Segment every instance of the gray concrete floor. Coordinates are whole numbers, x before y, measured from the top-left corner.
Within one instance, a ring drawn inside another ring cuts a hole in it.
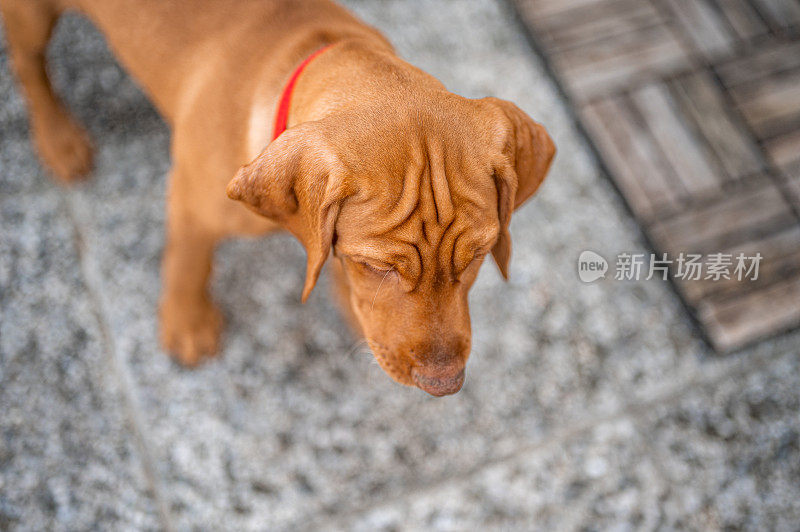
[[[177,367],[158,349],[155,318],[163,237],[165,174],[168,168],[168,131],[139,90],[114,61],[97,32],[76,16],[62,21],[51,50],[53,75],[64,99],[91,131],[99,150],[91,180],[66,191],[48,180],[30,148],[24,106],[10,76],[5,48],[0,56],[0,521],[0,529],[41,530],[125,529],[386,530],[741,528],[797,530],[800,517],[800,334],[790,334],[719,359],[703,345],[670,285],[661,281],[579,283],[574,268],[579,251],[590,248],[605,255],[647,251],[641,236],[575,130],[562,101],[502,1],[351,0],[344,3],[389,35],[403,56],[442,79],[451,90],[470,97],[495,95],[513,100],[549,128],[561,150],[548,183],[513,220],[514,257],[508,285],[486,264],[471,295],[475,347],[462,393],[440,400],[390,382],[334,313],[325,278],[306,306],[298,304],[305,253],[289,236],[227,242],[220,251],[213,289],[228,321],[222,358],[191,372]]]

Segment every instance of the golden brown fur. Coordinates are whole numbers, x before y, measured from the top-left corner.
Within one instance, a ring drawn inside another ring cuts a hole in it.
[[[44,50],[54,24],[62,10],[73,8],[83,12],[102,29],[115,53],[142,85],[173,129],[172,167],[169,184],[167,241],[163,268],[164,286],[160,312],[162,344],[183,363],[191,366],[217,351],[221,319],[206,290],[215,246],[220,239],[237,234],[261,234],[283,227],[304,244],[308,255],[305,301],[331,251],[337,293],[346,315],[367,340],[381,366],[398,382],[416,385],[438,396],[459,390],[472,338],[466,297],[484,257],[491,252],[505,277],[510,253],[509,221],[512,211],[534,193],[546,175],[555,149],[545,130],[510,102],[489,98],[472,101],[447,92],[437,80],[400,59],[380,34],[329,0],[0,0],[14,66],[29,105],[33,136],[44,163],[65,183],[84,175],[90,167],[91,151],[88,139],[53,94],[45,73]],[[269,136],[280,91],[294,68],[313,51],[328,43],[336,44],[308,65],[295,87],[287,131],[272,143]]]

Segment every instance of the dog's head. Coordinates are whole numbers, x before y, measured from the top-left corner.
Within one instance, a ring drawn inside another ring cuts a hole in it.
[[[509,224],[512,212],[536,191],[547,172],[556,149],[544,128],[511,103],[493,98],[472,101],[444,92],[422,102],[345,111],[289,129],[267,147],[253,162],[241,168],[228,187],[228,195],[287,228],[304,244],[308,256],[303,301],[308,297],[331,250],[346,286],[353,315],[382,368],[399,383],[418,386],[434,395],[446,395],[460,390],[471,345],[468,293],[485,256],[491,252],[503,276],[507,277],[511,246]]]

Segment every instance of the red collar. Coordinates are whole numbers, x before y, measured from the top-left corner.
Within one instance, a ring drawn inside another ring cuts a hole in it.
[[[298,79],[301,74],[310,62],[323,52],[330,48],[333,44],[329,44],[317,50],[310,55],[295,69],[284,88],[281,94],[276,114],[272,139],[273,141],[284,132],[287,128],[288,117],[292,93]]]

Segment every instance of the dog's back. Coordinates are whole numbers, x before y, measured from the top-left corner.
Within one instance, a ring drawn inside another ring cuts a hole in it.
[[[54,19],[65,9],[75,9],[85,14],[101,29],[113,50],[129,72],[140,82],[168,121],[176,114],[177,102],[182,100],[184,91],[206,71],[213,73],[217,84],[226,82],[227,72],[241,83],[248,73],[254,74],[270,62],[279,70],[283,61],[295,61],[295,57],[284,59],[281,49],[290,50],[303,41],[327,36],[341,38],[343,32],[351,32],[355,35],[371,30],[341,7],[327,0],[1,0],[7,25],[48,24],[45,20]]]

